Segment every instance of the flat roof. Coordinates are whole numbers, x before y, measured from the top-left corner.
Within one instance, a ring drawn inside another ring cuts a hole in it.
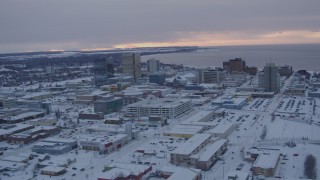
[[[210,111],[200,110],[200,111],[186,119],[186,120],[183,121],[186,122],[197,122],[203,120],[203,118],[204,118],[211,115],[212,117],[214,112],[215,111]]]
[[[227,174],[227,179],[230,177],[237,177],[237,180],[247,180],[247,179],[249,175],[249,173],[241,171],[232,171]]]
[[[32,116],[44,114],[44,112],[34,111],[30,111],[32,112],[24,112],[20,114],[13,116],[9,116],[4,119],[10,121],[20,120],[20,119]]]
[[[117,141],[128,136],[127,134],[117,134],[115,135],[110,136],[112,135],[110,135],[106,137],[102,136],[99,137],[95,136],[88,135],[84,135],[79,139],[79,143],[80,141],[85,142],[101,143],[105,143]]]
[[[129,105],[126,107],[134,107],[138,106],[143,107],[151,107],[160,108],[158,107],[170,108],[175,107],[183,103],[191,102],[191,100],[190,99],[186,99],[170,98],[162,98],[158,99],[152,99],[139,101],[135,103]]]
[[[199,161],[207,161],[223,146],[227,141],[225,139],[221,139],[217,141],[210,145],[206,147],[205,146],[205,151],[200,154],[199,157]]]
[[[50,138],[43,139],[43,142],[59,143],[72,143],[78,141],[73,139],[68,139],[60,138],[48,137]]]
[[[0,125],[0,135],[9,134],[10,134],[18,130],[30,127],[35,127],[32,125],[26,124],[22,124],[18,123],[13,125],[8,125],[6,124]]]
[[[172,154],[178,154],[189,155],[205,141],[209,139],[212,136],[209,134],[196,134],[189,139],[183,144],[179,146],[178,147],[178,148],[173,151],[172,150]]]
[[[224,133],[231,128],[234,124],[232,123],[228,123],[222,124],[224,123],[219,123],[215,128],[211,129],[208,133],[213,134],[219,134]]]
[[[203,126],[199,126],[185,125],[177,125],[168,130],[163,133],[178,134],[193,134],[191,135],[199,133],[203,128]]]
[[[66,169],[63,167],[49,166],[47,166],[41,169],[41,171],[58,172],[60,172]]]
[[[277,164],[278,159],[280,155],[280,151],[278,150],[266,150],[266,151],[260,154],[257,158],[253,166],[256,167],[258,167],[266,169],[271,168],[275,168]]]
[[[15,156],[11,155],[12,156],[7,156],[2,158],[1,160],[5,161],[16,162],[21,162],[27,160],[29,160],[28,157]]]
[[[159,170],[166,173],[172,173],[172,175],[166,180],[182,180],[180,179],[187,180],[194,180],[197,175],[201,173],[201,171],[200,169],[188,168],[173,166],[165,166],[160,169]]]

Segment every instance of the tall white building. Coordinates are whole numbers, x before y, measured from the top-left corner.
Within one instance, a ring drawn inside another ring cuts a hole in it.
[[[157,72],[160,70],[160,61],[155,59],[151,59],[147,60],[147,69],[150,74]]]
[[[127,54],[123,54],[122,57],[123,73],[126,74],[133,76],[134,80],[136,80],[141,77],[141,58],[139,53],[125,53]]]
[[[280,88],[280,76],[278,72],[278,67],[273,63],[267,63],[264,68],[263,81],[263,86],[265,90],[265,91],[270,92],[277,92]]]

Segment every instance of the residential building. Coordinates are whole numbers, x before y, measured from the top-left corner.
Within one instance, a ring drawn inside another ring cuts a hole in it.
[[[263,82],[263,86],[265,91],[268,92],[278,92],[280,88],[280,76],[278,72],[278,67],[273,63],[267,63],[265,67],[264,66]]]

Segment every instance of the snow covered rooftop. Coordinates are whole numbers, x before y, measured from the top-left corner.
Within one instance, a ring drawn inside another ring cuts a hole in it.
[[[203,143],[209,139],[210,139],[211,135],[209,134],[196,134],[193,136],[183,144],[173,151],[171,152],[174,154],[181,154],[188,155],[192,154],[193,151],[197,148]]]
[[[256,167],[258,167],[266,169],[271,168],[275,168],[277,164],[278,160],[278,159],[280,156],[280,151],[276,150],[266,150],[266,151],[260,154],[256,160],[253,166]]]
[[[199,157],[199,161],[208,161],[212,156],[214,154],[227,142],[225,139],[221,139],[217,141],[210,145],[205,147],[205,151],[200,154]]]

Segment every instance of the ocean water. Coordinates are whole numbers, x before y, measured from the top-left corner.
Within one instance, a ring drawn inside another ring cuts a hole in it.
[[[211,49],[201,50],[196,52],[186,53],[158,54],[154,55],[142,56],[142,60],[143,62],[151,58],[159,59],[162,63],[181,64],[188,66],[198,66],[203,67],[207,66],[218,67],[222,67],[222,63],[227,60],[237,58],[243,58],[246,62],[247,66],[256,66],[259,68],[263,68],[264,65],[269,62],[275,63],[277,66],[288,65],[292,66],[294,70],[304,69],[312,71],[316,71],[320,72],[320,44],[308,44],[304,45],[268,45],[246,46],[235,46],[215,47],[211,47]]]

